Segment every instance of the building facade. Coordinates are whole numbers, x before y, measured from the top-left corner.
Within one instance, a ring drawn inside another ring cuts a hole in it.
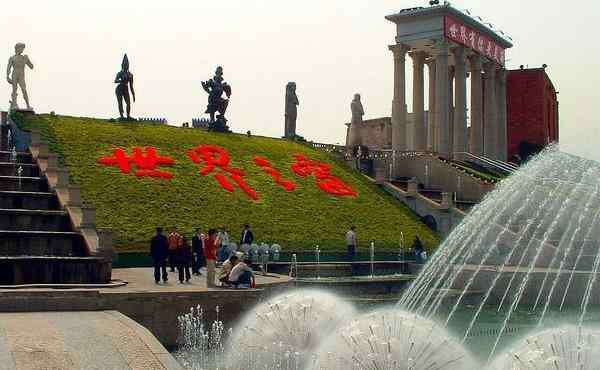
[[[559,140],[559,115],[557,93],[553,84],[543,67],[532,69],[521,69],[508,71],[507,80],[507,113],[508,135],[508,146],[507,150],[509,159],[517,163],[533,152],[537,151],[549,144]]]
[[[467,152],[503,161],[507,161],[506,71],[504,67],[506,50],[513,45],[507,39],[474,18],[448,5],[406,9],[385,18],[396,25],[396,43],[389,46],[394,62],[394,91],[390,124],[390,149],[395,152],[424,151],[436,153],[441,157],[450,159],[457,153]],[[407,56],[412,62],[413,86],[406,87]],[[412,97],[412,113],[408,112],[406,101],[407,89]],[[425,109],[426,100],[429,110]]]

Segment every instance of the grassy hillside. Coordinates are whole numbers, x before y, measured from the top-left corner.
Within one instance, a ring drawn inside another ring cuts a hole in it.
[[[196,227],[226,227],[236,242],[244,222],[252,225],[258,241],[281,243],[287,251],[311,248],[317,243],[325,250],[345,250],[344,234],[350,224],[356,224],[361,248],[366,248],[372,239],[376,242],[378,250],[385,248],[396,249],[401,230],[407,241],[412,241],[415,235],[419,235],[429,249],[438,243],[436,236],[405,209],[359,174],[348,170],[326,154],[303,145],[277,139],[230,134],[217,134],[198,130],[130,123],[111,123],[105,120],[48,115],[39,115],[29,118],[15,117],[25,129],[36,127],[41,130],[50,147],[70,169],[71,181],[81,186],[84,201],[96,207],[98,227],[111,227],[115,233],[115,242],[118,250],[146,250],[155,226],[169,227],[173,224],[190,235]],[[212,176],[200,177],[199,166],[186,157],[186,151],[200,144],[213,144],[224,148],[231,154],[231,167],[238,167],[246,173],[246,181],[258,194],[260,200],[254,201],[238,188],[231,194],[222,189]],[[172,157],[176,162],[174,166],[158,168],[174,175],[171,180],[122,174],[117,167],[108,167],[98,164],[98,158],[112,155],[113,148],[122,148],[130,155],[133,147],[156,147],[158,155]],[[301,154],[333,165],[332,173],[348,184],[358,193],[357,197],[334,197],[319,189],[313,177],[301,178],[291,170],[294,154]],[[255,154],[268,159],[284,178],[296,182],[297,189],[288,193],[275,184],[272,178],[252,161]]]

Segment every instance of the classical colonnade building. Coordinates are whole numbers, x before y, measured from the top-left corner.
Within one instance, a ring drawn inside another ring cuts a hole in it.
[[[406,9],[385,18],[397,25],[396,44],[388,46],[394,57],[394,91],[391,121],[391,149],[395,151],[427,151],[434,152],[445,158],[452,158],[455,153],[469,152],[476,155],[503,161],[507,161],[507,121],[505,51],[513,45],[490,27],[449,5]],[[407,57],[412,59],[412,101],[413,111],[409,120],[407,109],[407,85],[406,81]],[[429,110],[425,112],[425,96],[427,90]],[[425,90],[425,66],[427,70],[428,86]]]

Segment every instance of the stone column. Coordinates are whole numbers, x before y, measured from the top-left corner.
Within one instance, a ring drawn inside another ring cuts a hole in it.
[[[392,123],[392,149],[398,151],[406,151],[406,97],[405,64],[405,59],[408,47],[402,44],[397,44],[395,45],[390,45],[389,48],[393,53],[394,59],[394,96],[392,104],[392,115],[391,119]]]
[[[508,161],[507,154],[507,108],[506,85],[506,79],[507,73],[506,69],[503,68],[498,71],[496,78],[497,78],[496,82],[497,118],[497,133],[498,137],[497,142],[497,159],[504,161]]]
[[[452,157],[454,145],[453,135],[454,131],[454,84],[455,70],[453,66],[449,66],[448,81],[448,103],[449,101],[448,110],[448,126],[449,134],[448,138],[449,142],[449,149],[450,157]]]
[[[436,43],[437,54],[436,57],[436,100],[435,123],[437,135],[437,152],[443,157],[448,158],[451,151],[449,145],[450,141],[449,120],[449,106],[448,91],[449,93],[448,82],[449,77],[448,70],[448,44],[446,40],[442,39]]]
[[[470,82],[471,86],[470,119],[471,124],[470,128],[469,151],[475,155],[483,155],[483,118],[482,79],[482,68],[481,57],[475,54],[470,56]]]
[[[413,114],[414,118],[413,133],[413,140],[414,148],[408,148],[417,151],[422,151],[426,149],[426,125],[424,119],[424,71],[425,53],[420,51],[411,54],[413,61]]]
[[[466,73],[465,52],[465,48],[459,47],[453,50],[455,62],[455,107],[453,115],[454,120],[453,129],[453,152],[467,152],[467,122],[466,83],[467,71]]]
[[[485,108],[484,131],[484,156],[494,159],[497,159],[497,150],[498,144],[497,135],[498,131],[497,124],[496,84],[496,69],[497,65],[493,62],[489,62],[485,64],[484,85],[484,98]]]
[[[427,150],[433,152],[437,151],[436,139],[435,120],[435,95],[436,77],[436,64],[435,59],[430,59],[427,61],[428,71],[428,76],[429,84],[428,88],[429,102],[428,114],[427,129]]]

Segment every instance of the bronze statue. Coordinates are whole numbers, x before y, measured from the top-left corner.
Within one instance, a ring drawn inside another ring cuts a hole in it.
[[[33,65],[27,55],[22,55],[25,48],[25,44],[21,43],[17,43],[15,46],[15,55],[9,58],[7,69],[7,82],[12,85],[12,92],[10,104],[10,109],[12,110],[19,109],[17,102],[17,90],[20,86],[27,108],[27,110],[32,111],[29,101],[25,79],[25,65],[32,69],[33,69]]]
[[[225,115],[231,94],[231,86],[224,82],[223,73],[223,68],[219,65],[216,70],[213,78],[207,81],[203,81],[202,84],[203,89],[209,94],[208,99],[208,104],[205,113],[210,114],[210,121],[213,125],[215,122],[215,113],[219,113],[216,120],[224,124],[227,122]],[[226,93],[227,99],[222,98],[223,93]]]
[[[123,58],[122,65],[122,70],[119,72],[117,74],[114,82],[118,84],[115,91],[117,99],[120,116],[121,119],[124,119],[123,114],[123,100],[125,100],[126,105],[126,109],[127,119],[130,120],[131,118],[130,114],[131,106],[129,91],[131,88],[131,95],[133,99],[133,102],[135,102],[135,94],[133,82],[133,74],[129,70],[129,63],[128,58],[126,53]]]
[[[292,138],[292,139],[296,137],[296,130],[297,108],[299,104],[298,98],[296,94],[296,82],[289,82],[286,86],[285,109],[285,130],[284,137],[287,138]]]

